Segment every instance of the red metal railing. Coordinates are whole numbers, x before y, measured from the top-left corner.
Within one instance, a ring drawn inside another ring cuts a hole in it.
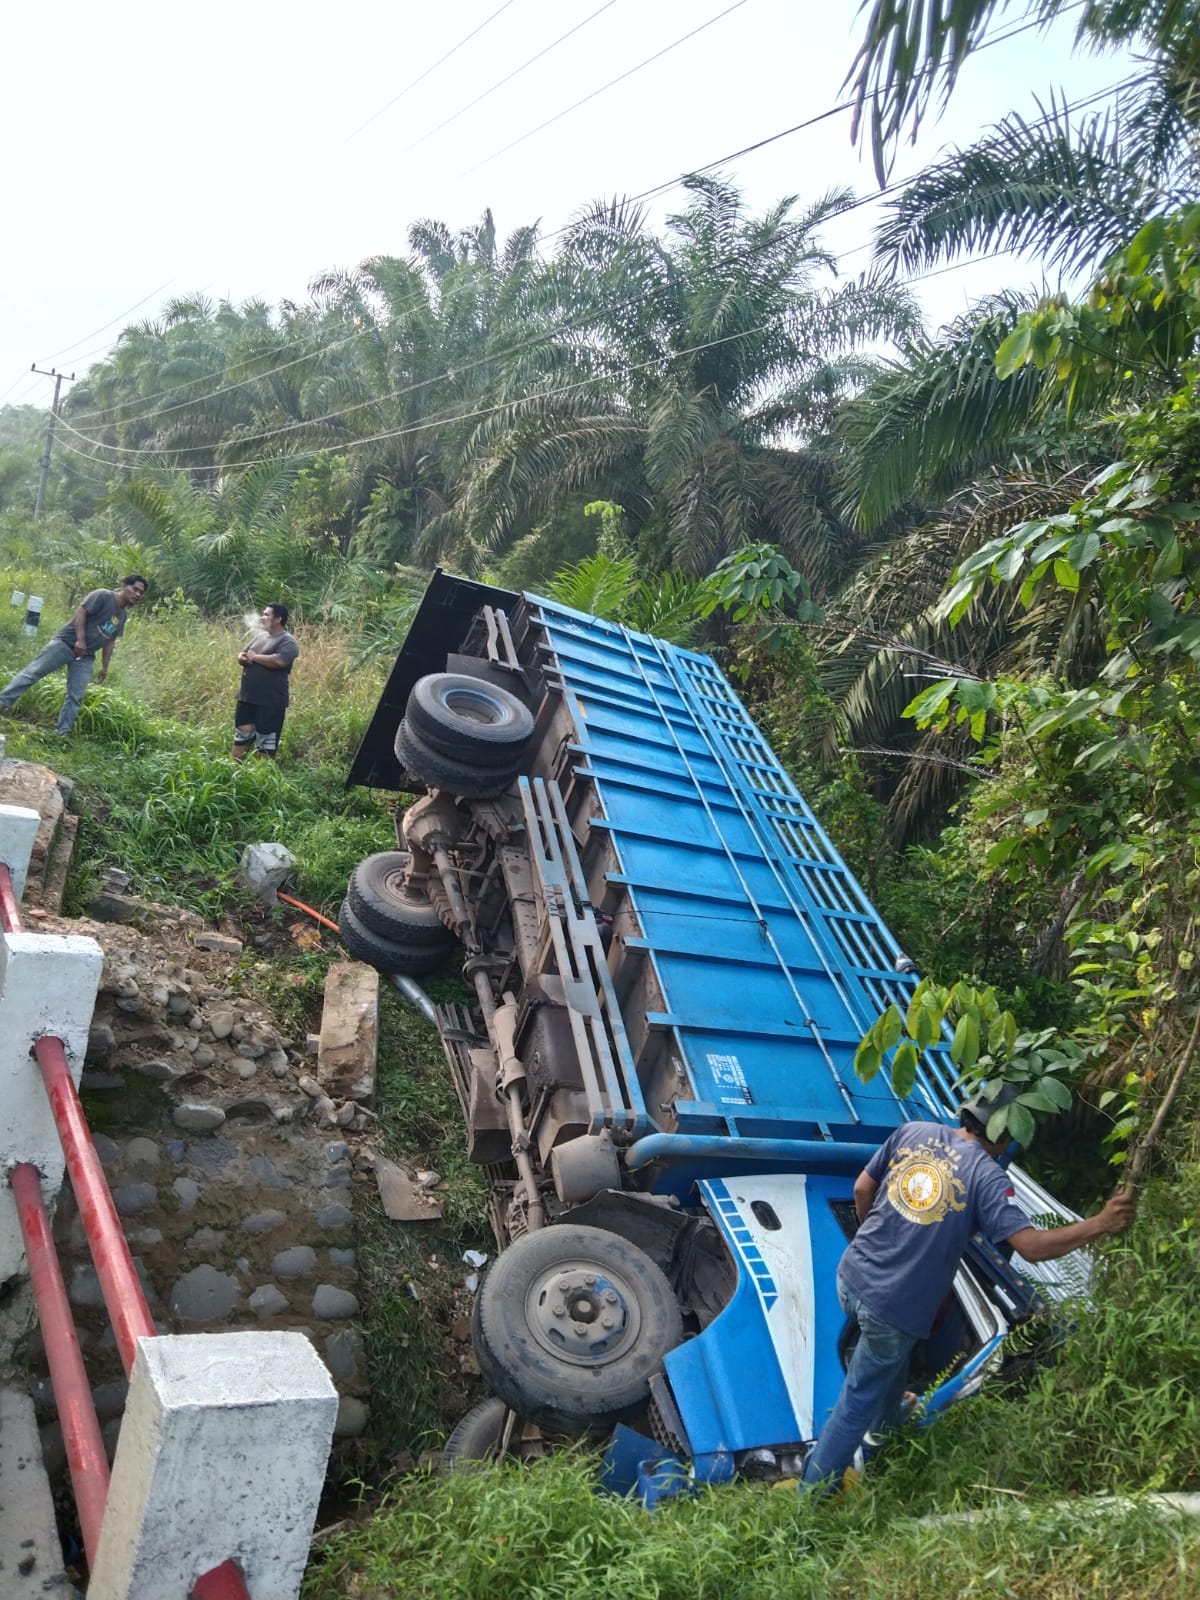
[[[33,1164],[23,1162],[10,1171],[59,1419],[89,1567],[94,1564],[110,1481],[107,1459],[41,1191],[41,1175]],[[157,1333],[86,1120],[61,1039],[45,1035],[34,1042],[33,1052],[39,1066],[125,1374],[131,1373],[139,1339]],[[241,1568],[229,1559],[195,1580],[190,1600],[251,1600]],[[21,932],[23,925],[8,866],[0,862],[0,924],[6,932]]]

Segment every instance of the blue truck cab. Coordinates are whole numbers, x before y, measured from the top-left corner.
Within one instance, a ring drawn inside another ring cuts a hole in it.
[[[398,817],[398,849],[359,863],[340,920],[349,948],[386,971],[420,975],[458,954],[471,1001],[437,1008],[437,1024],[466,1123],[469,1152],[490,1176],[490,1215],[499,1250],[476,1295],[473,1334],[478,1363],[497,1399],[468,1424],[464,1453],[488,1454],[540,1436],[621,1431],[645,1497],[666,1481],[794,1476],[839,1392],[849,1337],[834,1287],[837,1263],[856,1226],[852,1181],[888,1134],[907,1120],[956,1120],[955,1072],[944,1049],[927,1050],[911,1097],[898,1098],[884,1073],[865,1085],[852,1069],[859,1039],[890,1001],[905,1009],[917,978],[907,960],[717,665],[708,657],[527,594],[516,594],[440,573],[433,576],[347,780],[419,795]],[[975,1386],[1000,1361],[1006,1332],[1044,1300],[1080,1290],[1079,1263],[1016,1270],[982,1242],[972,1249],[911,1375],[928,1415]],[[1014,1168],[1017,1199],[1034,1221],[1071,1215]]]

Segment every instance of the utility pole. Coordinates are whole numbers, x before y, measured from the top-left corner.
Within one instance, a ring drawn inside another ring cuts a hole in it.
[[[58,410],[61,385],[65,377],[69,381],[74,381],[75,374],[66,375],[53,368],[47,372],[37,368],[35,363],[31,363],[31,372],[56,379],[53,403],[49,417],[45,448],[40,463],[39,479],[33,515],[33,520],[40,520],[43,510],[47,480]]]

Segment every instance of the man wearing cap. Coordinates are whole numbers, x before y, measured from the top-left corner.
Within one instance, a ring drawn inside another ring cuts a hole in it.
[[[1116,1194],[1095,1217],[1055,1229],[1037,1229],[1015,1204],[1008,1176],[995,1159],[1008,1147],[1009,1135],[990,1142],[986,1133],[991,1114],[1012,1102],[1021,1090],[1006,1083],[989,1098],[985,1092],[962,1107],[958,1129],[934,1122],[909,1122],[895,1130],[855,1180],[854,1199],[860,1225],[838,1268],[838,1294],[843,1309],[860,1331],[839,1397],[803,1469],[800,1488],[837,1487],[867,1434],[886,1430],[899,1422],[912,1348],[929,1333],[971,1238],[977,1231],[996,1244],[1007,1243],[1028,1262],[1056,1259],[1104,1235],[1123,1231],[1133,1219],[1135,1200],[1131,1193]]]

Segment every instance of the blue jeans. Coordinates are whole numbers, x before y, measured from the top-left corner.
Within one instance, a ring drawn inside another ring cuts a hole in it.
[[[820,1485],[836,1488],[866,1435],[898,1425],[910,1361],[916,1338],[875,1314],[838,1278],[838,1296],[844,1312],[859,1325],[860,1337],[850,1360],[843,1386],[833,1409],[805,1463],[800,1483],[804,1488]]]
[[[65,666],[67,670],[67,691],[58,719],[56,732],[62,735],[68,734],[73,726],[95,667],[95,656],[76,659],[72,646],[55,637],[50,640],[40,653],[0,691],[0,709],[7,710],[25,691],[42,678]]]

